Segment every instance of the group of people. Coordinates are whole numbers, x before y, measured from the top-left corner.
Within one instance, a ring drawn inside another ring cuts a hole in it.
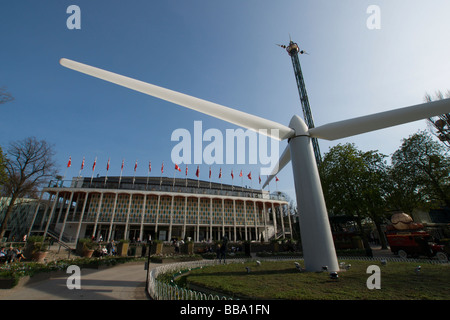
[[[180,245],[181,247],[184,243],[184,241],[182,240],[178,240],[174,238],[173,240],[172,238],[172,243],[175,248],[175,253],[180,253]]]
[[[0,262],[9,263],[15,262],[19,262],[23,259],[26,259],[24,255],[21,247],[13,248],[15,247],[10,246],[7,250],[6,247],[2,247],[0,251]]]
[[[114,240],[111,240],[106,246],[104,245],[99,244],[99,246],[97,250],[96,250],[98,255],[101,256],[112,256],[117,254],[116,246]]]

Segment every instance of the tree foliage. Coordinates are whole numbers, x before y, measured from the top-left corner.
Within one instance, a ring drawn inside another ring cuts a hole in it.
[[[354,218],[358,225],[361,232],[363,228],[362,225],[362,220],[368,217],[374,222],[380,233],[381,230],[380,225],[386,213],[386,206],[389,188],[388,169],[385,160],[386,156],[376,151],[363,152],[357,149],[354,144],[340,144],[330,149],[330,150],[324,157],[319,169],[325,198],[327,207],[332,215],[346,215]],[[364,240],[366,248],[368,248],[367,240],[362,232],[363,242]]]
[[[425,131],[421,131],[404,140],[401,146],[392,156],[392,176],[397,190],[403,197],[402,201],[404,206],[407,207],[406,202],[411,201],[410,205],[431,204],[450,206],[450,162],[449,153],[443,145],[433,140],[431,136]]]
[[[431,127],[431,132],[445,145],[450,148],[450,113],[446,113],[438,116],[427,119],[428,123]],[[434,98],[428,93],[425,96],[425,101],[430,102],[434,100],[441,100],[450,98],[450,90],[448,90],[445,95],[441,91],[437,91]]]

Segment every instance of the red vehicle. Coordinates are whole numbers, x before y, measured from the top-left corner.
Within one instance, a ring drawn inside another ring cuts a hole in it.
[[[403,258],[407,258],[409,256],[416,257],[420,256],[435,257],[442,261],[448,261],[448,257],[444,249],[444,245],[440,245],[433,242],[431,236],[424,230],[398,231],[391,230],[387,232],[386,236],[392,252]]]

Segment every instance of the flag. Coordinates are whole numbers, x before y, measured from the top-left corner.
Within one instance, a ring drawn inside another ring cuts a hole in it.
[[[97,158],[95,158],[92,169],[94,171],[95,170],[96,162]]]
[[[199,177],[199,166],[197,167],[196,176]]]
[[[223,177],[222,176],[222,169],[220,168],[219,178]]]
[[[231,176],[233,180],[234,178],[233,169],[232,171],[231,169]]]
[[[136,159],[134,170],[136,173],[137,165],[137,161]]]
[[[149,172],[151,172],[151,161],[149,161]]]
[[[243,176],[242,171],[241,169],[239,176],[240,177],[242,177]]]
[[[71,157],[70,155],[69,160],[67,166],[67,168],[71,167]]]
[[[251,172],[247,175],[250,180],[252,179],[251,174]]]
[[[187,176],[188,174],[188,166],[186,165],[185,175]]]
[[[177,164],[175,164],[175,170],[177,170],[181,172],[181,170]]]
[[[81,169],[79,170],[83,170],[85,161],[85,157],[83,157],[82,164],[81,165]]]
[[[279,181],[278,177],[276,175],[276,182]]]
[[[162,163],[161,172],[162,174],[164,170],[164,163]]]
[[[121,168],[121,172],[123,170],[124,164],[124,158],[122,161]]]
[[[211,177],[211,166],[209,169],[209,180]]]
[[[259,184],[261,184],[261,178],[259,174]]]
[[[110,163],[110,159],[109,157],[107,164],[107,172],[109,169]]]

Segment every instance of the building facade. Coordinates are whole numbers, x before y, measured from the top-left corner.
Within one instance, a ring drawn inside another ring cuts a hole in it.
[[[197,242],[221,239],[225,234],[231,241],[248,240],[266,241],[275,237],[289,237],[293,234],[291,218],[288,214],[288,203],[283,197],[271,195],[266,191],[239,187],[190,179],[174,179],[163,177],[99,177],[95,178],[74,178],[70,181],[54,181],[42,190],[41,197],[32,216],[30,231],[41,231],[56,234],[60,240],[75,244],[79,238],[91,237],[105,241],[126,239],[140,241],[155,239],[166,241],[173,239],[189,239]]]

